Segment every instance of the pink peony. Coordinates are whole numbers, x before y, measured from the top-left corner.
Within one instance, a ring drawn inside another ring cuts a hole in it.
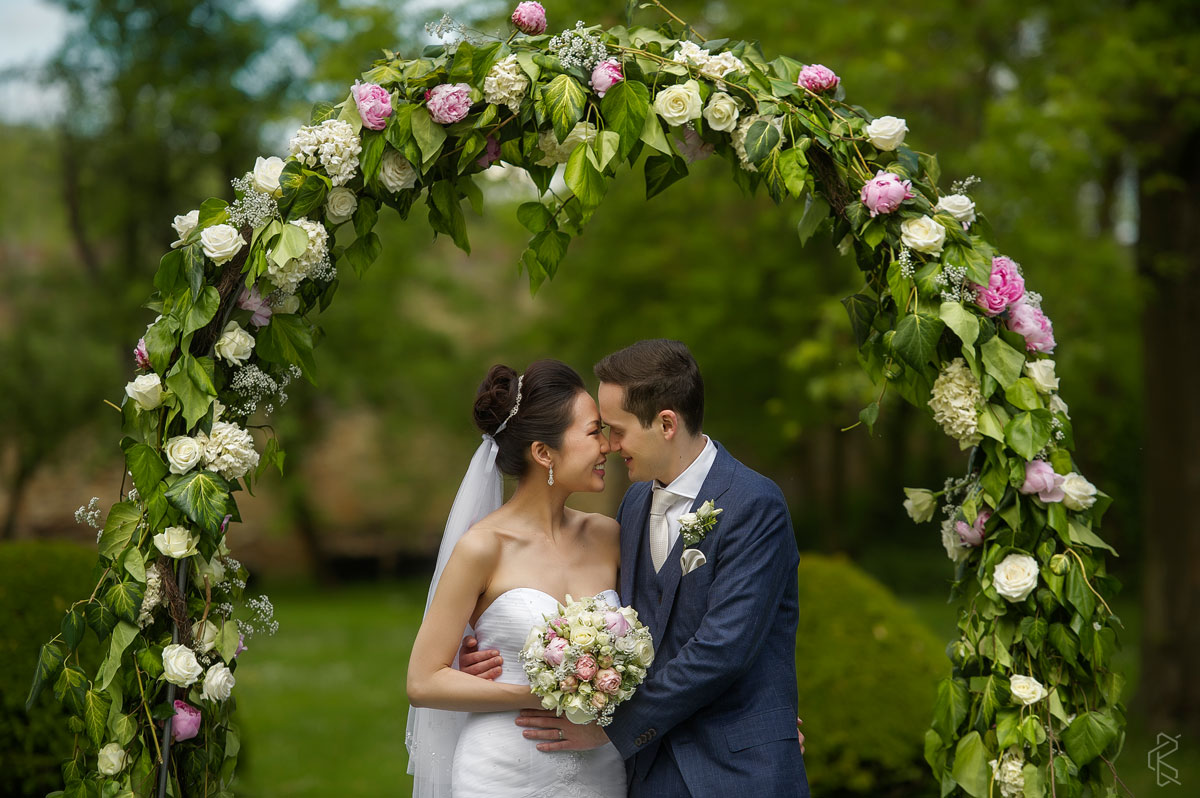
[[[991,516],[991,512],[986,509],[979,511],[973,524],[969,525],[962,521],[956,522],[955,528],[963,545],[967,546],[976,547],[981,544],[985,535],[984,525]]]
[[[480,167],[486,169],[493,163],[499,160],[501,151],[500,144],[494,136],[488,136],[483,154],[475,161]]]
[[[622,67],[619,61],[615,59],[607,59],[597,63],[593,70],[589,84],[599,97],[604,97],[606,92],[618,83],[624,80]]]
[[[705,142],[691,127],[683,127],[683,142],[678,144],[678,149],[688,163],[704,160],[713,154],[715,150],[715,145]]]
[[[814,93],[820,93],[832,90],[839,84],[840,80],[833,71],[820,64],[811,64],[803,67],[800,72],[797,84]]]
[[[1056,473],[1053,468],[1048,462],[1041,460],[1033,460],[1026,463],[1025,480],[1019,491],[1026,495],[1037,494],[1041,502],[1061,502],[1065,495],[1062,489],[1064,477]]]
[[[988,286],[973,284],[976,292],[976,303],[991,317],[997,316],[1022,299],[1025,293],[1024,281],[1015,263],[1007,257],[998,256],[993,258]]]
[[[1051,322],[1040,309],[1032,306],[1023,300],[1011,306],[1009,313],[1008,324],[1009,329],[1023,336],[1026,341],[1026,348],[1031,351],[1047,353],[1053,352],[1056,345]]]
[[[393,111],[390,94],[382,87],[376,84],[356,82],[350,90],[355,101],[364,127],[378,131],[386,127],[388,117],[392,115]]]
[[[876,176],[864,184],[860,197],[864,205],[871,211],[870,216],[874,218],[881,213],[890,213],[896,210],[904,200],[914,197],[910,180],[901,180],[899,176],[894,173],[882,171],[877,172]]]
[[[520,2],[513,11],[511,18],[513,23],[518,30],[528,35],[540,35],[546,31],[547,27],[546,13],[544,8],[539,2]]]
[[[562,663],[568,643],[566,639],[560,637],[556,637],[547,645],[543,653],[543,658],[547,664],[556,667]]]
[[[176,742],[194,738],[198,733],[202,719],[202,714],[200,710],[180,700],[174,700],[174,707],[176,711],[172,721],[172,728],[173,738]]]
[[[576,660],[575,667],[575,675],[582,681],[588,681],[596,674],[597,670],[595,659],[590,655],[585,654],[581,656]]]
[[[244,289],[237,303],[238,307],[252,312],[250,323],[259,328],[268,324],[273,312],[268,302],[261,295],[256,285],[250,289]]]
[[[144,337],[139,339],[138,343],[134,351],[136,368],[147,370],[151,369],[151,365],[148,354]]]
[[[244,635],[241,633],[239,633],[239,642],[237,647],[234,653],[233,657],[236,658],[239,654],[248,649],[244,644]]]
[[[607,668],[597,671],[595,685],[596,689],[604,693],[613,694],[617,692],[620,688],[622,679],[620,674],[612,668]]]
[[[560,689],[565,692],[575,692],[578,688],[578,681],[576,677],[571,675],[568,675],[561,680],[559,684]]]
[[[630,624],[623,614],[618,611],[613,610],[605,613],[604,620],[607,631],[615,637],[623,637],[632,629]]]
[[[471,106],[470,87],[465,82],[455,84],[441,84],[426,92],[427,107],[433,120],[440,124],[452,124],[460,121],[468,115]]]

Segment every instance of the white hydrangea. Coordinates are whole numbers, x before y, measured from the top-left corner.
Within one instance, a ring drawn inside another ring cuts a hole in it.
[[[254,446],[254,442],[250,433],[236,424],[224,422],[214,422],[210,435],[198,434],[205,447],[204,458],[205,466],[220,473],[225,479],[239,479],[259,464],[259,455]]]
[[[768,115],[749,115],[741,118],[736,128],[731,135],[731,140],[743,169],[752,172],[758,172],[757,167],[748,160],[745,145],[746,138],[751,125],[760,120],[769,121],[782,135],[783,129],[783,117],[772,117]]]
[[[272,283],[287,294],[294,293],[299,283],[314,272],[328,257],[328,233],[323,224],[304,218],[288,222],[306,231],[308,238],[308,247],[301,256],[286,261],[281,267],[271,258],[267,258],[267,271]]]
[[[324,166],[335,186],[346,184],[357,174],[361,149],[361,141],[353,126],[348,122],[330,119],[314,126],[303,126],[289,142],[289,153],[308,167]]]
[[[573,150],[582,142],[589,142],[595,139],[597,135],[597,127],[591,122],[581,122],[576,124],[564,140],[559,143],[553,130],[542,131],[539,135],[538,147],[546,155],[536,163],[541,166],[551,166],[567,162]]]
[[[683,41],[673,56],[675,62],[695,66],[706,75],[718,78],[723,77],[731,72],[739,72],[747,70],[745,64],[730,52],[724,52],[714,56],[706,49],[690,41]]]
[[[517,113],[529,87],[529,80],[519,65],[516,55],[510,55],[494,64],[484,81],[483,90],[485,102],[497,105],[506,105],[512,113]]]
[[[990,760],[990,764],[995,781],[999,787],[1002,798],[1021,798],[1024,794],[1023,758],[1020,754],[1011,749],[1000,756],[1000,760]]]
[[[928,404],[933,409],[934,420],[942,426],[945,432],[965,446],[977,444],[981,439],[977,427],[977,419],[982,399],[979,383],[962,358],[955,358],[943,368],[932,388],[932,396]]]

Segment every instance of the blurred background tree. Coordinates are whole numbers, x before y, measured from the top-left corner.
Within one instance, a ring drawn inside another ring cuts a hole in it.
[[[900,509],[903,485],[932,487],[966,467],[961,452],[903,403],[887,397],[875,438],[850,426],[875,394],[854,361],[852,337],[839,300],[861,283],[852,261],[821,240],[801,249],[794,230],[802,209],[739,194],[723,161],[695,163],[690,177],[647,205],[639,177],[618,184],[552,280],[532,299],[515,263],[525,240],[511,210],[531,189],[494,167],[487,216],[471,220],[472,257],[385,214],[379,228],[385,254],[361,280],[347,273],[323,324],[318,386],[292,385],[290,404],[268,420],[288,451],[285,476],[257,486],[233,547],[263,584],[294,575],[341,582],[376,575],[424,574],[474,438],[468,408],[488,364],[558,356],[586,374],[599,356],[640,337],[669,336],[688,341],[705,371],[708,398],[707,431],[781,484],[790,501],[801,549],[846,555],[935,619],[953,620],[941,597],[950,574],[934,528],[913,526]],[[1131,706],[1154,732],[1200,728],[1200,636],[1188,617],[1200,603],[1200,519],[1185,503],[1200,490],[1200,402],[1190,310],[1200,299],[1200,273],[1189,241],[1198,213],[1193,192],[1200,89],[1200,10],[1190,2],[876,0],[778,3],[678,1],[670,6],[704,35],[759,39],[765,52],[825,64],[839,72],[852,103],[908,119],[910,144],[940,154],[944,184],[975,174],[984,180],[971,191],[1010,256],[1023,263],[1056,326],[1058,364],[1085,474],[1117,499],[1103,534],[1117,545],[1130,618],[1144,617],[1138,694]],[[157,259],[174,238],[170,222],[250,168],[256,155],[280,154],[313,100],[337,100],[381,48],[412,52],[429,41],[422,27],[443,10],[484,31],[501,29],[510,3],[340,2],[336,0],[59,0],[69,19],[56,55],[45,64],[8,65],[5,77],[56,88],[51,108],[10,107],[0,133],[10,190],[0,195],[0,426],[4,538],[74,537],[91,542],[69,517],[96,492],[108,500],[119,483],[112,409],[132,368],[130,351],[152,314],[141,309]],[[623,22],[624,2],[546,0],[551,29]],[[581,498],[581,506],[612,511],[624,488],[624,474],[613,468],[605,496]]]

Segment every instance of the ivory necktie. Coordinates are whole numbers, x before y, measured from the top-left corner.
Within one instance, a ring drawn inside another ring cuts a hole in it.
[[[660,570],[667,556],[668,550],[668,525],[666,517],[666,511],[678,497],[674,494],[656,485],[653,490],[653,494],[649,520],[650,548],[652,562],[656,573]]]

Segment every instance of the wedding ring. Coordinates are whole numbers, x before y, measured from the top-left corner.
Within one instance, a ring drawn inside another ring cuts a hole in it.
[[[564,731],[560,728],[556,731],[558,731],[558,739],[559,741],[563,741],[565,740],[565,736]]]

